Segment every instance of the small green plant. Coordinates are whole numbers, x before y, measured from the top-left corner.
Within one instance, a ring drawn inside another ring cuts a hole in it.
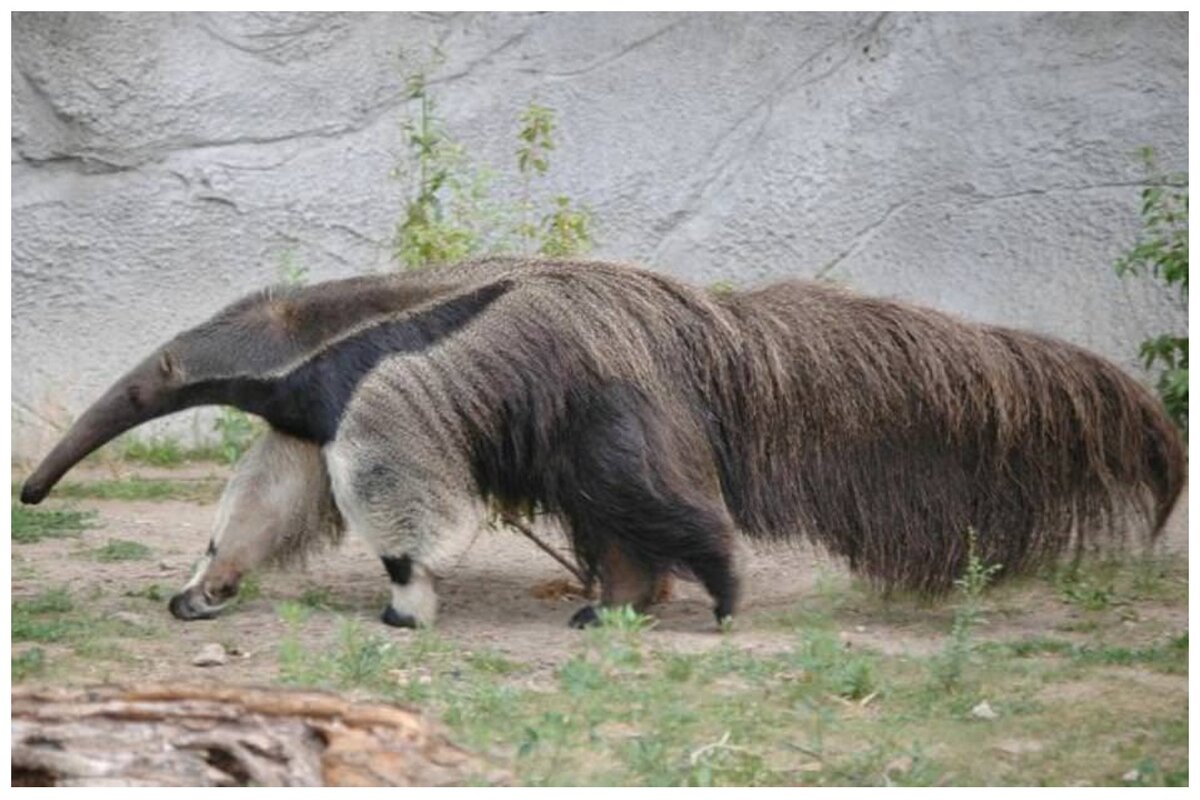
[[[597,609],[597,617],[602,628],[623,633],[636,633],[652,629],[657,621],[652,617],[639,612],[629,605],[623,605],[616,607],[601,607]]]
[[[94,551],[94,557],[100,562],[115,562],[148,559],[152,554],[152,550],[142,543],[125,540],[110,539],[105,545]]]
[[[41,648],[35,647],[12,656],[11,661],[13,683],[18,683],[40,675],[45,671],[46,661],[44,652]]]
[[[170,590],[157,583],[152,583],[140,589],[126,591],[123,596],[142,598],[156,603],[166,600],[170,594]]]
[[[347,609],[347,604],[341,600],[328,587],[313,587],[305,590],[298,599],[299,604],[314,610],[331,611],[343,610]]]
[[[14,542],[24,544],[38,542],[48,538],[76,537],[83,530],[95,527],[96,513],[91,511],[30,509],[14,502],[11,507],[11,537]]]
[[[67,616],[74,610],[74,604],[66,587],[47,590],[29,599],[14,599],[12,603],[12,642],[26,641],[55,642],[65,638],[79,628],[79,622]]]
[[[290,286],[298,287],[307,284],[308,278],[308,268],[297,263],[294,251],[288,250],[281,255],[278,271],[278,277],[281,283]]]
[[[416,116],[402,124],[413,168],[407,170],[397,167],[393,172],[393,177],[415,176],[415,186],[395,233],[394,258],[407,269],[462,260],[479,249],[481,240],[480,225],[485,219],[484,209],[490,188],[490,174],[473,166],[463,147],[451,138],[437,112],[437,103],[429,93],[424,73],[418,73],[407,78],[408,100],[416,105]]]
[[[244,576],[241,580],[238,588],[237,603],[243,603],[250,602],[259,599],[262,595],[262,588],[261,577],[257,574],[250,573]]]
[[[531,102],[520,118],[521,127],[518,133],[517,167],[522,180],[522,196],[519,204],[520,218],[516,232],[526,254],[533,252],[550,257],[567,257],[588,251],[593,243],[590,230],[591,214],[585,207],[577,206],[565,194],[553,197],[551,209],[540,216],[539,224],[533,223],[532,217],[537,214],[536,205],[532,198],[532,184],[535,177],[544,177],[550,168],[549,154],[554,148],[555,112],[551,109]]]
[[[1153,149],[1148,147],[1139,151],[1148,176],[1141,203],[1142,230],[1134,246],[1116,261],[1116,271],[1120,276],[1147,275],[1169,287],[1176,287],[1182,303],[1186,308],[1188,292],[1188,177],[1186,173],[1165,176],[1158,167]],[[1159,367],[1158,390],[1170,415],[1182,428],[1187,429],[1188,399],[1188,336],[1165,333],[1142,342],[1140,354],[1147,369]]]
[[[406,270],[437,264],[452,263],[479,254],[501,254],[512,251],[564,258],[584,252],[592,246],[591,212],[564,195],[553,196],[549,208],[543,211],[534,198],[534,180],[544,178],[550,168],[549,153],[556,148],[554,110],[531,102],[520,116],[516,162],[521,188],[520,198],[512,202],[495,201],[491,193],[498,171],[477,164],[447,130],[422,71],[407,78],[408,99],[414,108],[413,116],[402,124],[407,152],[406,162],[393,170],[393,177],[408,179],[412,188],[394,235],[393,258]]]
[[[188,460],[188,454],[178,440],[170,437],[159,436],[143,439],[132,437],[122,440],[118,447],[120,460],[152,466],[176,466]]]
[[[1090,611],[1100,611],[1113,605],[1116,599],[1116,592],[1111,582],[1100,583],[1082,574],[1077,570],[1064,571],[1056,583],[1059,595],[1063,601]]]
[[[808,677],[801,688],[806,692],[815,686],[832,695],[852,700],[860,700],[878,692],[874,659],[861,652],[852,652],[846,648],[836,635],[828,631],[809,630],[805,632],[795,650],[792,660],[793,665]]]
[[[237,462],[264,430],[263,424],[250,414],[233,407],[224,407],[214,422],[214,428],[220,436],[219,451],[221,460],[231,465]]]
[[[978,555],[978,541],[976,532],[972,526],[967,528],[968,562],[963,576],[955,581],[960,600],[955,612],[949,641],[941,654],[933,662],[934,679],[939,688],[945,691],[955,691],[961,687],[965,670],[974,648],[973,633],[982,619],[982,594],[995,575],[1001,568],[1001,564],[985,565]]]
[[[736,292],[736,287],[731,281],[725,280],[720,280],[711,284],[708,288],[710,294],[718,298],[725,298],[732,297]]]

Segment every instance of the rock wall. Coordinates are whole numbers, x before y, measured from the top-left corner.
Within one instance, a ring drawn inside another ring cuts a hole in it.
[[[824,276],[865,292],[917,301],[972,318],[1055,333],[1134,367],[1140,339],[1187,323],[1179,303],[1147,281],[1119,281],[1111,264],[1136,236],[1141,168],[1133,152],[1151,144],[1166,168],[1187,168],[1187,14],[353,14],[257,13],[105,14],[17,13],[12,22],[12,267],[14,456],[39,456],[54,431],[145,352],[238,296],[276,279],[283,263],[304,266],[313,281],[390,267],[390,241],[409,186],[390,174],[404,155],[405,75],[428,62],[431,44],[445,55],[427,74],[450,131],[478,158],[507,169],[499,187],[511,189],[517,114],[533,99],[557,110],[559,140],[544,193],[567,193],[593,208],[600,256],[639,261],[696,281],[747,284],[779,276]],[[175,431],[208,432],[204,417],[171,421]]]

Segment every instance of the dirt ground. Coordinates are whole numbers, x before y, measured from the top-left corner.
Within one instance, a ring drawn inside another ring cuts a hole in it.
[[[214,621],[178,622],[169,615],[165,600],[188,580],[191,567],[205,549],[216,505],[187,502],[129,502],[83,500],[47,504],[97,510],[99,525],[79,535],[13,546],[13,598],[17,599],[63,585],[100,616],[116,615],[153,631],[153,635],[124,639],[119,646],[129,656],[118,661],[76,661],[73,674],[55,676],[55,682],[82,684],[119,679],[124,682],[189,680],[267,684],[277,677],[277,647],[287,631],[276,605],[321,590],[338,613],[314,613],[299,635],[316,653],[329,646],[345,617],[360,619],[366,629],[403,640],[412,632],[387,628],[377,618],[388,598],[386,574],[364,543],[350,536],[340,548],[314,557],[305,569],[262,574],[258,596],[243,600]],[[764,652],[782,650],[795,640],[794,629],[779,621],[810,611],[830,614],[847,644],[889,653],[927,654],[943,646],[954,613],[950,603],[930,605],[902,599],[889,601],[855,587],[839,562],[808,547],[746,551],[741,563],[745,599],[733,633],[737,647]],[[530,682],[548,676],[574,652],[579,634],[565,624],[582,600],[540,593],[546,583],[568,577],[563,568],[516,532],[484,530],[457,569],[441,581],[438,631],[444,638],[468,648],[487,648],[528,666]],[[1072,637],[1081,615],[1092,614],[1059,598],[1048,580],[1002,585],[989,594],[986,619],[977,635],[990,641],[1037,636]],[[676,582],[675,598],[655,609],[654,647],[695,652],[720,645],[707,597],[698,585]],[[1135,608],[1118,607],[1107,610],[1125,642],[1132,645],[1188,630],[1186,607],[1140,601]],[[100,562],[87,554],[112,539],[139,541],[153,552],[144,560]],[[1187,496],[1182,497],[1160,546],[1187,562]],[[191,660],[205,644],[215,642],[238,654],[221,668],[194,667]],[[227,474],[215,466],[160,471],[138,468],[137,475],[179,478]],[[156,584],[166,596],[154,601],[136,594]],[[112,475],[94,471],[73,476],[76,481]],[[1187,681],[1186,676],[1152,676],[1156,680]],[[56,644],[41,645],[53,662]]]

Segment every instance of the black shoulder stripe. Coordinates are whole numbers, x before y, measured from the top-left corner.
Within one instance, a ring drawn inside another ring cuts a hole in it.
[[[510,289],[510,281],[498,281],[446,300],[419,311],[379,322],[333,343],[286,375],[275,378],[242,377],[196,384],[186,389],[188,405],[211,403],[232,405],[263,417],[274,427],[286,433],[323,444],[333,439],[347,404],[360,382],[384,357],[398,353],[422,351],[462,329]]]

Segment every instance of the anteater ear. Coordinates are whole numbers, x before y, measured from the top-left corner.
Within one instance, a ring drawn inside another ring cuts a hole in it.
[[[285,300],[273,299],[268,306],[268,315],[273,327],[281,332],[289,334],[299,326],[299,319],[301,315],[301,310],[298,304]]]
[[[164,350],[161,354],[159,360],[159,368],[162,375],[165,379],[176,379],[182,377],[182,372],[177,358],[168,351]]]

